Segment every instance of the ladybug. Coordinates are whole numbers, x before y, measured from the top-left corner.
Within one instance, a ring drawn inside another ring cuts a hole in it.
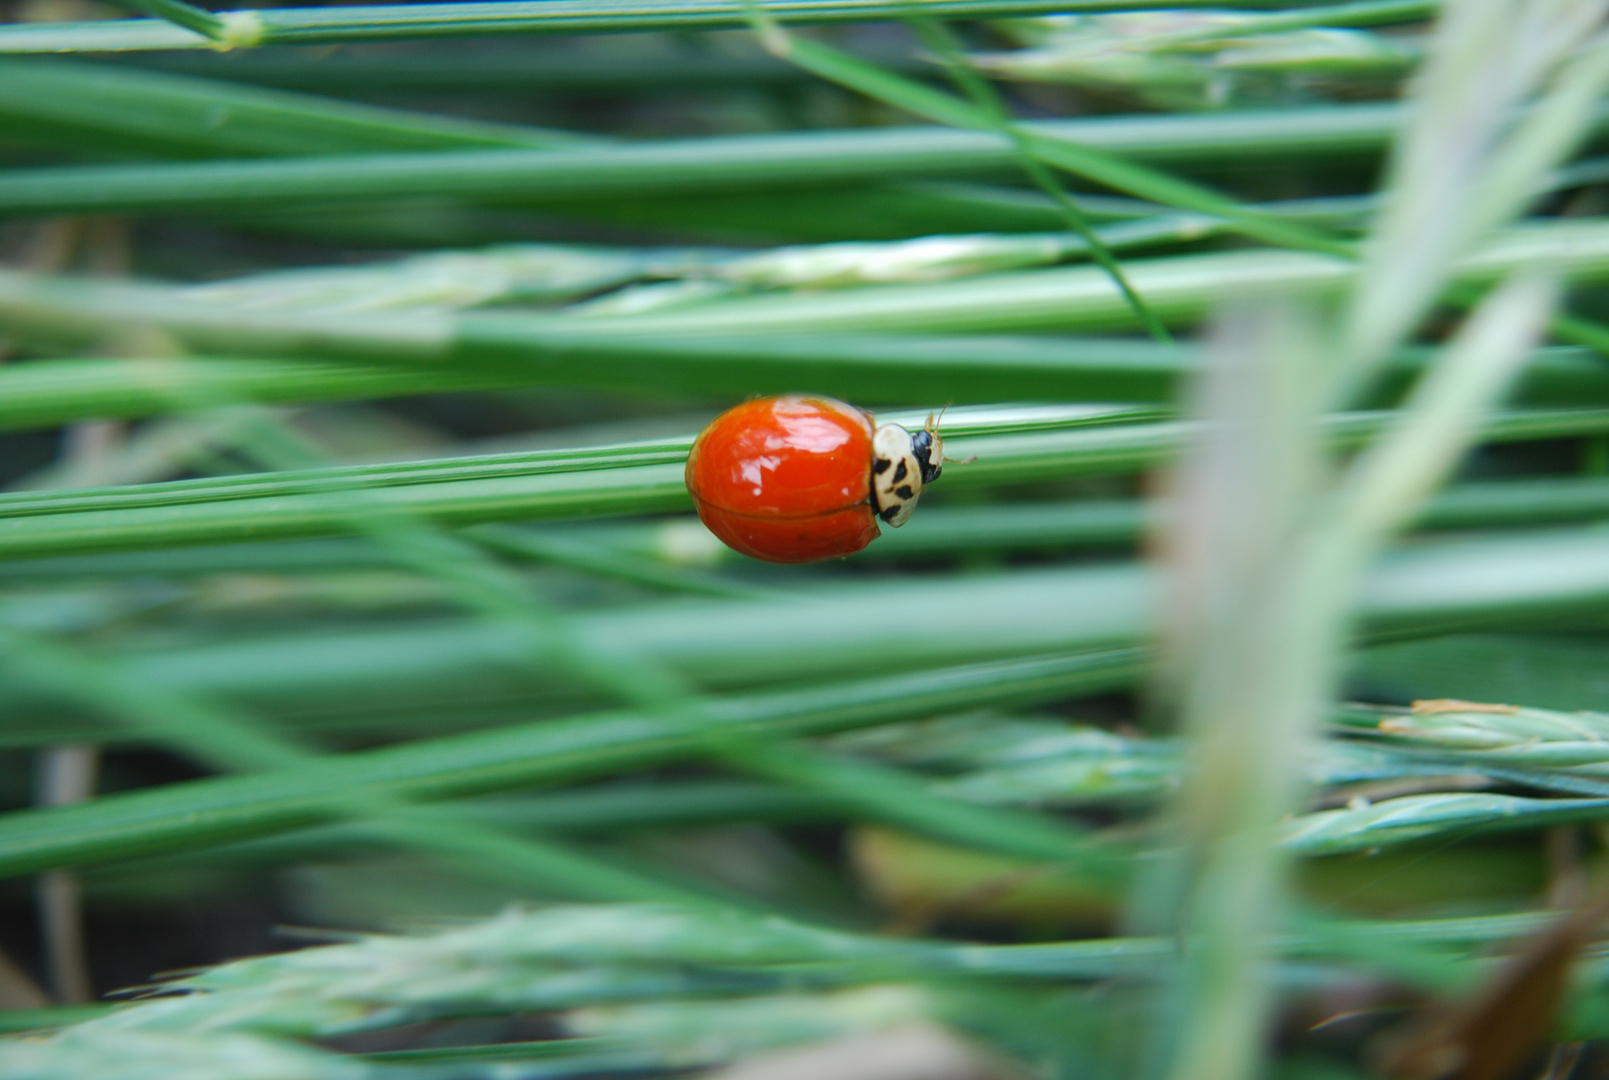
[[[703,523],[729,547],[754,558],[777,563],[804,563],[844,556],[863,549],[880,534],[878,519],[896,528],[905,523],[925,487],[939,477],[944,460],[942,440],[932,424],[914,434],[898,424],[875,425],[872,415],[831,397],[791,395],[748,401],[716,417],[697,437],[686,465],[685,482]]]

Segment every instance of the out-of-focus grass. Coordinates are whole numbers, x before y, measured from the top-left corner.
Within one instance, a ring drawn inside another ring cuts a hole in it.
[[[1609,57],[1593,0],[1255,4],[1255,10],[1004,0],[494,3],[207,12],[173,0],[129,0],[138,17],[0,24],[0,52],[101,52],[0,61],[0,337],[0,715],[0,906],[0,1002],[40,1003],[29,978],[92,977],[103,991],[263,949],[270,924],[414,931],[207,968],[161,999],[111,1009],[0,1010],[0,1050],[0,1077],[656,1077],[733,1068],[879,1071],[880,1054],[922,1054],[1045,1078],[1352,1074],[1372,1043],[1328,1012],[1373,1015],[1491,977],[1490,948],[1533,932],[1596,872],[1609,800],[1600,631],[1609,589],[1609,417],[1601,288],[1609,272],[1598,137]],[[701,419],[748,396],[796,390],[835,394],[912,425],[939,409],[952,459],[910,525],[841,563],[775,568],[726,552],[689,513],[680,467]],[[70,742],[103,748],[96,798],[37,807],[29,773]],[[1559,1037],[1607,1036],[1603,971],[1585,963]],[[44,923],[87,930],[87,962],[26,932],[29,876],[46,872]],[[162,921],[181,902],[222,928],[185,939]],[[1427,695],[1489,703],[1402,707]],[[1571,291],[1550,323],[1551,278]]]

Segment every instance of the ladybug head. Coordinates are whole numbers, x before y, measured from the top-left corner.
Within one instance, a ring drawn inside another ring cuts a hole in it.
[[[874,433],[871,484],[871,500],[878,517],[893,527],[900,527],[908,519],[925,486],[940,475],[944,458],[942,441],[937,432],[930,427],[913,434],[899,424],[880,425]]]
[[[922,430],[915,433],[911,436],[912,451],[919,464],[924,485],[931,483],[940,476],[945,458],[942,438],[939,433],[935,419],[930,415],[929,420]]]

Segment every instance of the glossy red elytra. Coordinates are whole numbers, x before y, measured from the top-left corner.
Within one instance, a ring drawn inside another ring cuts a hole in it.
[[[805,563],[843,556],[862,549],[879,535],[878,519],[897,528],[907,520],[925,486],[939,476],[944,459],[942,441],[932,425],[914,434],[897,424],[876,425],[869,413],[835,399],[803,394],[748,401],[719,416],[699,434],[686,465],[685,480],[703,523],[728,546],[752,557],[778,563]]]

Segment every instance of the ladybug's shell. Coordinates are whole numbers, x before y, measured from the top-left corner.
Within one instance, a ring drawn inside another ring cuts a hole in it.
[[[686,466],[686,484],[704,524],[729,547],[756,558],[777,563],[805,563],[842,556],[862,549],[880,534],[870,501],[873,427],[870,416],[853,406],[825,397],[786,396],[746,402],[717,417],[696,439]]]

